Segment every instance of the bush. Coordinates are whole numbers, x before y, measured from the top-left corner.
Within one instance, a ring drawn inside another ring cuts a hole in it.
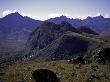
[[[99,63],[106,64],[108,64],[110,61],[110,47],[104,47],[100,48],[97,48],[93,53],[93,60],[94,60]]]
[[[60,82],[55,73],[47,69],[38,69],[34,71],[32,75],[33,79],[37,82]]]

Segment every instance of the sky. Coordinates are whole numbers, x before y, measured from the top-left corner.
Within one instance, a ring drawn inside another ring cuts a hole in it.
[[[79,18],[83,19],[87,17],[88,16],[92,16],[92,17],[100,15],[102,15],[107,18],[110,17],[110,0],[0,0],[0,18],[5,16],[10,13],[18,12],[22,15],[24,16],[28,16],[38,20],[45,20],[50,18],[57,17],[63,15],[64,15],[71,18]]]

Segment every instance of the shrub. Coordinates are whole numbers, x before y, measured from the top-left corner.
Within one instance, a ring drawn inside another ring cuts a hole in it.
[[[47,69],[38,69],[34,71],[32,75],[33,79],[37,82],[59,82],[59,80],[54,72],[51,71]]]
[[[97,48],[93,53],[93,60],[94,60],[99,63],[106,64],[108,64],[110,61],[110,47],[104,47],[100,48]]]

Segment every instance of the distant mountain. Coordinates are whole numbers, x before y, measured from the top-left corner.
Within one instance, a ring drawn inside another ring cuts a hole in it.
[[[110,18],[104,18],[104,17],[100,15],[101,16],[93,17],[89,17],[84,20],[83,21],[83,25],[90,27],[91,29],[100,34],[105,35],[110,35]]]
[[[92,34],[92,38],[90,34],[90,36],[88,36],[90,33],[87,34],[87,36],[82,34],[81,30],[80,33],[76,28],[72,27],[72,25],[66,22],[63,22],[59,24],[57,24],[50,22],[45,22],[34,31],[31,34],[27,42],[26,48],[25,51],[24,49],[25,53],[24,59],[26,60],[30,59],[43,60],[56,60],[65,59],[69,59],[76,56],[80,55],[83,56],[88,53],[92,50],[99,46],[103,43],[104,43],[104,42],[97,38],[95,38],[99,35],[96,35]]]
[[[8,50],[11,51],[21,50],[23,49],[28,37],[29,37],[30,33],[32,32],[40,25],[44,22],[52,22],[58,24],[62,23],[64,21],[70,23],[70,24],[65,24],[64,25],[68,25],[66,27],[69,25],[72,24],[70,25],[73,25],[69,27],[76,27],[71,29],[72,30],[75,30],[75,32],[78,32],[78,29],[74,29],[82,26],[85,26],[91,29],[88,29],[89,31],[91,30],[95,33],[101,34],[104,35],[110,35],[110,18],[104,18],[103,16],[91,17],[87,17],[87,18],[83,20],[77,19],[72,19],[68,18],[65,16],[57,17],[49,19],[45,21],[35,20],[25,16],[24,17],[22,16],[17,12],[15,13],[8,14],[7,16],[6,16],[2,18],[0,18],[0,51],[5,51],[3,50],[8,51]],[[64,28],[60,28],[61,31],[70,29],[71,28]],[[81,28],[80,30],[86,31],[84,30],[86,30],[87,33],[87,29],[86,29]],[[63,24],[61,24],[62,26],[59,27],[62,27],[63,26]]]
[[[61,16],[59,17],[51,18],[45,21],[49,22],[53,22],[57,24],[59,24],[64,21],[65,21],[71,24],[72,26],[77,27],[81,26],[82,24],[82,20],[80,19],[72,19],[68,18],[65,16]]]
[[[16,50],[14,49],[19,50],[21,50],[23,47],[27,39],[29,34],[38,26],[42,23],[41,21],[32,19],[28,17],[24,16],[26,17],[21,16],[18,12],[10,14],[9,14],[6,16],[0,19],[0,51],[6,50],[4,51],[12,50]]]
[[[91,17],[87,17],[87,18],[83,20],[77,19],[72,19],[65,17],[67,16],[54,17],[56,18],[51,18],[45,21],[52,22],[53,22],[57,24],[63,22],[61,21],[65,21],[69,23],[73,26],[75,27],[86,26],[90,28],[94,31],[100,34],[105,35],[110,35],[110,18],[104,18],[104,17],[100,15],[101,16]]]

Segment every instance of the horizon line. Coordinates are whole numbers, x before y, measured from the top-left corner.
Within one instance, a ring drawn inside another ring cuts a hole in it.
[[[90,17],[91,18],[100,17],[98,16],[105,18],[110,18],[110,17],[105,17],[101,14],[95,16],[91,16],[89,15],[83,18],[79,18],[82,16],[76,17],[70,17],[63,14],[58,15],[60,16],[51,17],[44,19],[43,20],[32,16],[31,15],[27,15],[23,13],[20,13],[17,11],[13,12],[12,12],[0,17],[1,18],[3,18],[11,14],[17,13],[22,16],[24,17],[28,17],[35,20],[45,21],[53,18],[53,19],[59,17],[63,17],[71,19],[75,19],[84,20]]]

